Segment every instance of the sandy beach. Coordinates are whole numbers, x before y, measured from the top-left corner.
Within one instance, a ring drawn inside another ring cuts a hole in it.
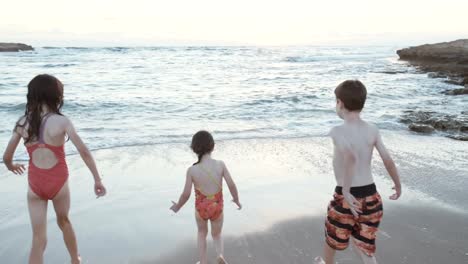
[[[193,197],[177,216],[169,211],[170,201],[177,198],[183,186],[185,170],[195,159],[187,144],[164,144],[99,150],[94,153],[108,189],[108,196],[98,199],[93,196],[91,177],[78,156],[69,156],[70,180],[72,195],[71,220],[76,230],[83,263],[195,263],[197,258],[195,241],[196,233],[193,211]],[[232,203],[226,202],[225,211],[226,217],[224,232],[226,241],[226,256],[229,263],[283,264],[290,263],[311,263],[313,258],[320,254],[323,241],[323,223],[326,206],[334,189],[334,180],[331,169],[331,144],[325,136],[312,138],[227,140],[218,142],[214,155],[227,163],[238,185],[244,209],[238,212]],[[377,259],[382,263],[396,264],[403,263],[468,263],[468,209],[465,192],[468,185],[468,157],[466,143],[439,137],[416,136],[405,132],[383,132],[384,138],[400,169],[404,186],[404,196],[396,203],[387,198],[391,193],[391,186],[380,161],[376,160],[374,170],[377,185],[384,198],[385,215],[378,238]],[[27,177],[10,175],[2,166],[0,170],[0,194],[4,201],[0,211],[0,263],[26,263],[31,237],[26,201]],[[68,257],[50,204],[49,209],[48,245],[44,263],[68,263]],[[360,263],[350,248],[337,256],[337,263]],[[230,198],[226,188],[226,201]]]

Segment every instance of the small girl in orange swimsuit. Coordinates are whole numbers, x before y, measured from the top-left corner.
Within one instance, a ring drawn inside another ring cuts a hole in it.
[[[27,199],[33,234],[32,246],[29,258],[29,264],[42,264],[44,251],[46,247],[47,237],[46,233],[47,227],[47,212],[48,200],[52,201],[56,214],[58,224],[63,233],[64,241],[70,255],[72,264],[77,264],[81,262],[78,252],[77,243],[74,231],[68,216],[70,205],[70,194],[68,184],[68,170],[65,158],[64,144],[66,135],[73,143],[93,175],[95,181],[94,190],[98,197],[105,195],[106,189],[102,183],[92,155],[79,137],[69,119],[61,114],[61,109],[63,102],[63,84],[53,76],[44,74],[34,77],[28,85],[27,101],[25,113],[16,124],[11,138],[3,156],[4,163],[9,170],[16,174],[23,174],[26,166],[13,163],[14,153],[22,137],[29,155],[28,178],[29,185]]]
[[[230,190],[234,202],[239,210],[243,207],[239,201],[237,188],[226,166],[223,161],[213,159],[211,156],[215,144],[212,135],[206,131],[199,131],[193,136],[192,141],[191,148],[198,156],[198,161],[189,168],[186,175],[186,181],[183,193],[177,203],[173,201],[170,209],[177,213],[188,200],[191,194],[193,184],[195,187],[195,194],[196,198],[195,205],[195,213],[198,229],[198,244],[200,264],[207,264],[207,248],[208,220],[211,224],[211,232],[217,255],[217,264],[226,264],[223,254],[223,242],[221,237],[221,233],[223,224],[223,204],[222,183],[224,178]]]

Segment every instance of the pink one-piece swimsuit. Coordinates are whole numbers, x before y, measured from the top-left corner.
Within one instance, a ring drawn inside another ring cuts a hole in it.
[[[48,145],[44,140],[44,128],[50,115],[50,113],[43,117],[38,137],[39,139],[37,143],[26,147],[30,158],[29,162],[28,177],[29,185],[32,191],[42,199],[47,200],[52,200],[61,189],[66,182],[69,174],[67,164],[65,158],[65,154],[64,145],[58,146]],[[46,169],[39,168],[33,163],[32,158],[34,151],[41,148],[45,148],[53,152],[58,162],[53,167]]]

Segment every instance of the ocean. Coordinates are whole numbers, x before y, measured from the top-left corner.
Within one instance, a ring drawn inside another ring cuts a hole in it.
[[[377,124],[381,129],[406,131],[406,126],[399,122],[402,111],[420,109],[458,115],[468,101],[465,97],[442,96],[440,92],[454,86],[432,78],[399,60],[395,52],[400,47],[386,46],[364,47],[309,47],[156,47],[70,48],[44,47],[31,52],[9,53],[0,53],[0,146],[6,144],[16,121],[24,112],[28,82],[37,74],[46,73],[53,74],[64,83],[65,103],[62,112],[71,119],[86,143],[94,150],[98,149],[151,144],[188,142],[192,134],[202,128],[213,132],[216,139],[289,138],[326,135],[331,126],[339,122],[335,112],[334,88],[342,81],[348,79],[361,79],[367,87],[369,95],[364,114],[365,118]],[[16,158],[22,160],[27,158],[25,151],[19,150]],[[68,146],[67,153],[74,154],[74,149]]]
[[[70,174],[71,202],[70,217],[77,235],[83,263],[196,263],[196,231],[191,200],[176,216],[168,209],[183,189],[186,170],[197,158],[189,149],[191,135],[201,128],[212,131],[217,143],[213,156],[225,161],[238,186],[244,208],[239,212],[230,202],[230,194],[225,187],[225,216],[226,257],[230,263],[309,263],[321,253],[323,242],[323,220],[335,184],[332,169],[332,143],[325,136],[331,127],[341,122],[335,113],[334,88],[345,79],[360,78],[368,87],[368,99],[363,114],[365,119],[377,124],[400,172],[403,184],[403,195],[399,201],[389,201],[392,184],[378,155],[372,165],[374,176],[385,205],[385,212],[378,243],[387,249],[377,252],[377,258],[387,263],[442,263],[448,259],[453,263],[466,263],[466,246],[468,210],[465,192],[468,185],[468,143],[447,138],[441,132],[425,136],[412,133],[399,119],[408,110],[419,110],[454,115],[466,111],[468,97],[442,95],[442,90],[458,88],[398,60],[393,46],[335,47],[310,46],[306,47],[230,47],[36,48],[34,52],[0,53],[0,152],[5,148],[16,121],[24,112],[28,82],[37,74],[48,73],[56,76],[65,84],[65,102],[63,113],[69,117],[86,143],[92,150],[108,192],[104,198],[95,199],[92,178],[71,143],[66,144]],[[4,202],[0,208],[0,263],[26,263],[28,258],[31,232],[26,201],[27,177],[14,175],[0,165],[0,195]],[[54,223],[54,209],[48,206],[48,243],[44,263],[66,263],[68,257],[59,228]],[[350,252],[337,255],[340,263],[358,264]],[[25,147],[19,146],[15,158],[26,163]]]

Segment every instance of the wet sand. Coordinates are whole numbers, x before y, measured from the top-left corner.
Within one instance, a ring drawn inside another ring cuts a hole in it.
[[[169,211],[170,200],[177,199],[182,189],[186,169],[195,159],[187,144],[164,144],[94,151],[95,156],[108,189],[108,197],[95,199],[92,188],[92,178],[78,156],[69,156],[70,178],[72,201],[70,217],[77,234],[81,254],[85,263],[195,263],[196,258],[193,196],[177,216]],[[238,212],[233,205],[226,202],[225,215],[226,256],[231,263],[310,263],[321,251],[323,240],[323,222],[326,206],[333,192],[334,181],[331,171],[331,144],[327,138],[316,138],[234,140],[217,142],[215,157],[225,160],[238,185],[244,209]],[[404,195],[400,201],[394,202],[384,199],[385,214],[378,242],[378,258],[383,263],[466,263],[468,259],[468,207],[465,194],[468,183],[468,144],[443,138],[415,136],[408,134],[384,133],[384,138],[401,170],[405,189]],[[31,233],[26,203],[26,176],[20,177],[8,174],[4,168],[0,168],[0,195],[3,201],[0,207],[0,263],[26,263],[31,240]],[[68,256],[55,220],[52,205],[49,205],[48,244],[44,263],[68,263]],[[385,198],[391,194],[391,186],[380,161],[376,161],[374,173],[379,190]],[[339,255],[339,263],[359,263],[350,249]],[[226,201],[230,198],[226,187]]]
[[[377,259],[379,263],[406,263],[417,264],[468,263],[468,246],[467,242],[468,234],[468,216],[445,210],[435,210],[428,207],[405,207],[393,207],[385,212],[385,217],[378,236],[377,248]],[[226,251],[225,255],[228,262],[232,264],[283,264],[287,263],[304,264],[310,264],[315,256],[320,255],[323,244],[323,217],[304,217],[292,220],[283,221],[273,226],[266,231],[226,237],[225,242]],[[183,263],[197,263],[196,241],[191,241],[183,244],[171,254],[158,259],[136,261],[131,263],[149,264],[154,263],[178,264]],[[336,262],[346,264],[357,264],[361,263],[353,248],[349,246],[347,250],[338,252]],[[211,245],[211,263],[215,263],[214,249]]]

